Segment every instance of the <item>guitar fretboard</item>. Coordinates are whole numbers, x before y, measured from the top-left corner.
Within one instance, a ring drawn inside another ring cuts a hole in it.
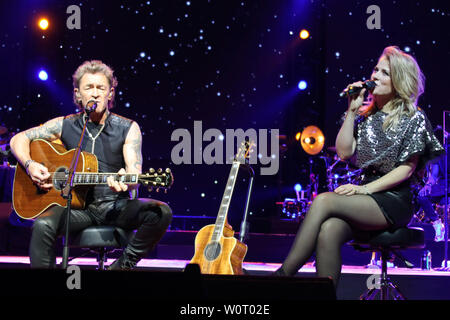
[[[215,242],[219,241],[222,234],[227,215],[235,183],[238,173],[240,164],[238,161],[234,161],[230,172],[223,197],[220,206],[219,211],[217,216],[214,230],[212,235],[211,242]]]
[[[74,184],[79,185],[107,184],[107,177],[113,176],[116,181],[120,181],[126,184],[134,184],[138,183],[138,174],[129,174],[119,175],[115,173],[75,173],[73,179]],[[65,178],[68,177],[64,174]],[[60,175],[57,172],[56,175]]]

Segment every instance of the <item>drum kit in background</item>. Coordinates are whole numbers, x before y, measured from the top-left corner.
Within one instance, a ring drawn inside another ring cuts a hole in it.
[[[431,185],[429,190],[426,194],[422,196],[428,200],[440,220],[443,221],[445,220],[445,179],[439,179],[435,184]],[[432,223],[431,219],[427,215],[424,210],[420,205],[418,198],[420,194],[420,189],[425,185],[429,175],[431,175],[431,168],[429,164],[426,168],[425,174],[422,182],[415,186],[413,186],[413,195],[414,199],[415,211],[412,222],[415,223]],[[450,219],[450,193],[447,200],[448,201],[447,210],[447,219]],[[450,185],[448,189],[450,191]]]
[[[319,192],[319,174],[313,173],[312,167],[315,162],[323,161],[325,166],[326,183],[327,183],[326,189],[331,192],[335,190],[338,186],[349,183],[353,184],[357,184],[361,173],[361,169],[356,169],[347,161],[340,159],[334,146],[328,147],[324,153],[324,148],[325,138],[321,130],[315,126],[307,126],[302,132],[297,134],[295,138],[300,142],[302,148],[307,154],[311,155],[310,161],[309,183],[304,190],[299,184],[294,186],[296,198],[286,198],[281,202],[275,202],[280,209],[282,219],[289,219],[299,221],[303,220],[312,202]]]
[[[318,127],[312,126],[308,126],[302,132],[297,134],[295,138],[300,142],[302,148],[307,154],[311,155],[310,160],[309,184],[304,189],[298,184],[294,186],[296,197],[286,198],[281,202],[276,202],[281,219],[288,219],[298,221],[303,220],[312,202],[319,192],[319,174],[325,174],[326,180],[326,188],[321,188],[321,191],[333,191],[338,187],[345,184],[359,184],[359,179],[363,170],[355,168],[349,161],[340,159],[334,146],[327,147],[324,151],[324,145],[325,139],[323,133]],[[428,221],[423,209],[417,207],[412,222],[427,223]],[[432,203],[434,209],[441,220],[445,221],[445,205],[442,203]],[[325,172],[317,174],[312,172],[313,163],[324,161]],[[432,189],[430,196],[444,194],[444,187],[437,183]],[[450,219],[450,198],[447,208],[447,219]],[[424,178],[430,174],[430,169],[428,166]],[[413,195],[417,198],[417,193]]]

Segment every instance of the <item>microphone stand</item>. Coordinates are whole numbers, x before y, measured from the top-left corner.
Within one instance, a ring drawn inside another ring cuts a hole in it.
[[[67,199],[67,203],[65,231],[65,235],[63,239],[63,247],[62,268],[66,270],[68,265],[69,249],[69,242],[70,220],[71,212],[72,196],[73,184],[74,180],[74,176],[78,163],[81,152],[81,148],[85,133],[87,124],[89,120],[89,115],[94,109],[89,110],[85,110],[87,117],[84,123],[78,144],[75,150],[71,163],[70,167],[68,170],[68,178],[63,187],[61,191],[61,196],[65,199]]]

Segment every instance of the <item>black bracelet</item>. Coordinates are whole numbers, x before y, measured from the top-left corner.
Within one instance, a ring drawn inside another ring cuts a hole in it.
[[[30,159],[25,162],[24,166],[26,170],[27,175],[29,175],[29,171],[28,170],[29,166],[33,161],[34,163],[34,160]]]

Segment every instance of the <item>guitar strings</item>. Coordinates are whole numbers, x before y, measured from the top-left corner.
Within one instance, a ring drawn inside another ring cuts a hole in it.
[[[148,180],[148,178],[152,178],[155,180],[152,182],[157,182],[162,187],[166,186],[164,185],[169,185],[168,179],[171,178],[165,174],[159,175],[152,175],[148,176],[140,174],[127,173],[127,174],[121,177],[123,177],[121,181],[127,183],[137,183],[138,180]],[[101,173],[95,172],[97,173],[76,173],[79,177],[88,176],[92,177],[93,176],[100,176],[100,178],[93,181],[91,181],[95,179],[87,179],[87,181],[80,181],[84,179],[78,179],[77,183],[80,184],[93,184],[91,183],[100,184],[107,183],[104,178],[111,176],[119,177],[116,173]],[[68,177],[68,173],[58,171],[56,172],[50,172],[50,179],[53,181],[58,183],[67,181]],[[133,176],[137,176],[134,180]]]
[[[57,182],[64,181],[66,181],[69,175],[63,172],[50,172],[51,177],[50,175],[51,180],[53,180]],[[104,177],[105,176],[114,176],[117,174],[105,173],[78,173],[75,175],[83,176],[81,175],[87,176],[87,175],[91,176],[95,176],[96,175]],[[130,177],[135,174],[126,174],[128,175],[123,177]]]

